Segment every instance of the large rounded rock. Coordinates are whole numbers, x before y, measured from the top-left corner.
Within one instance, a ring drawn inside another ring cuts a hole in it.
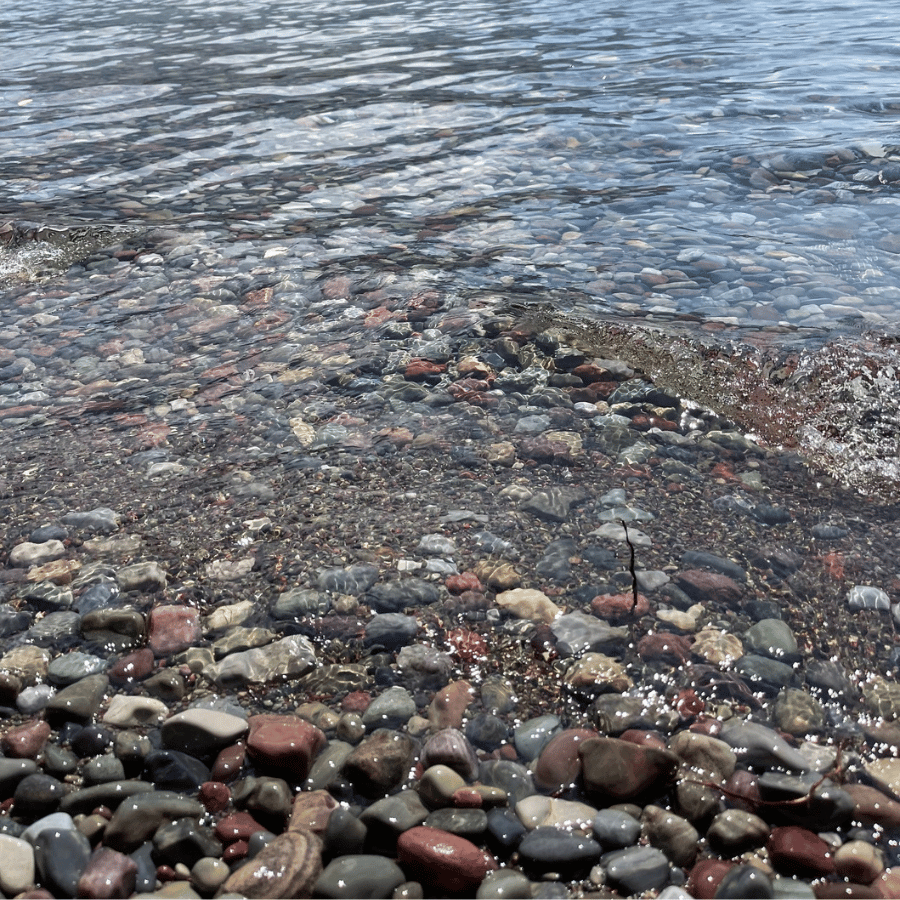
[[[375,855],[360,854],[342,856],[332,860],[324,870],[315,885],[314,892],[316,897],[334,900],[371,900],[391,897],[394,890],[406,881],[406,876],[402,869],[389,859]]]
[[[252,898],[309,898],[322,872],[322,841],[309,831],[295,830],[283,833],[266,844],[251,860],[232,873],[219,890],[219,895],[237,895]]]
[[[553,736],[541,751],[534,769],[534,781],[541,790],[554,791],[568,787],[576,780],[581,770],[581,761],[578,750],[585,741],[598,737],[597,732],[592,729],[575,728],[565,730]]]
[[[433,889],[450,893],[471,891],[481,884],[488,872],[497,868],[495,860],[487,853],[466,839],[428,826],[418,826],[403,833],[398,839],[397,848],[398,861],[412,877]]]
[[[377,729],[348,756],[344,764],[343,773],[363,796],[372,797],[385,795],[401,784],[408,775],[418,750],[416,742],[407,734],[386,729]]]
[[[651,799],[667,788],[677,768],[678,758],[671,752],[643,746],[619,739],[602,737],[586,740],[579,748],[584,786],[591,798],[601,806],[608,806],[623,802],[639,802],[643,799]]]
[[[308,775],[314,759],[327,741],[322,731],[299,717],[285,715],[263,714],[254,716],[248,720],[249,732],[247,739],[248,754],[258,767],[275,772],[300,784]]]

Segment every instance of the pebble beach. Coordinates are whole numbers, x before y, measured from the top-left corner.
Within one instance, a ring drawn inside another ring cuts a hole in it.
[[[897,641],[896,508],[843,485],[799,453],[756,442],[742,425],[656,384],[627,360],[603,357],[557,329],[530,325],[501,297],[475,304],[408,276],[355,279],[322,271],[294,289],[305,301],[289,310],[290,286],[254,272],[227,273],[169,234],[150,247],[120,246],[97,254],[68,275],[70,288],[107,282],[109,299],[55,321],[48,284],[11,288],[20,322],[31,321],[26,355],[4,331],[7,442],[0,470],[3,517],[0,779],[0,889],[9,897],[891,897],[898,892],[900,696]],[[148,284],[187,256],[207,302],[150,306]],[[116,335],[92,354],[98,322],[115,317]],[[232,342],[251,328],[258,344],[253,355]],[[80,371],[65,362],[68,346],[84,361]]]

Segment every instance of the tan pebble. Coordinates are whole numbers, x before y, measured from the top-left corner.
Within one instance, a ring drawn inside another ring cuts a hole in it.
[[[547,595],[536,589],[517,588],[499,593],[496,598],[497,605],[518,618],[550,624],[561,614],[560,608],[553,603]]]

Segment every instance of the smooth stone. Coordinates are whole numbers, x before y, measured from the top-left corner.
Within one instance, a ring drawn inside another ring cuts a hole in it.
[[[579,754],[579,747],[584,741],[599,736],[593,729],[575,728],[565,730],[554,734],[541,750],[533,769],[534,783],[542,790],[553,792],[573,786],[581,772],[581,760]]]
[[[890,610],[890,597],[885,591],[875,586],[861,585],[854,585],[849,592],[847,598],[848,607],[852,610],[872,609],[879,610]]]
[[[836,829],[851,821],[856,805],[853,797],[828,780],[823,780],[815,771],[797,775],[770,771],[762,774],[756,781],[760,796],[765,802],[784,802],[792,804],[779,808],[771,808],[770,821],[779,824],[799,825],[820,831]],[[805,802],[798,804],[793,802],[804,798]]]
[[[515,807],[516,814],[529,831],[539,827],[554,827],[569,831],[577,831],[590,836],[597,810],[588,804],[577,801],[535,795],[523,799]]]
[[[180,864],[189,868],[205,857],[221,857],[223,847],[210,828],[199,825],[195,818],[185,817],[160,826],[154,834],[152,839],[156,858],[163,863],[174,867]]]
[[[515,808],[516,804],[523,799],[536,793],[536,788],[531,774],[522,764],[509,760],[489,760],[479,764],[478,779],[482,784],[502,790],[507,794],[510,807]]]
[[[35,720],[10,729],[0,739],[0,747],[6,756],[16,759],[35,759],[46,743],[51,733],[50,725],[46,721]]]
[[[643,833],[650,845],[662,850],[670,861],[683,868],[688,868],[693,864],[699,849],[700,834],[687,819],[654,805],[649,805],[644,808],[641,820]]]
[[[38,543],[27,541],[15,545],[9,552],[8,561],[9,566],[17,568],[26,568],[47,563],[65,556],[67,551],[65,545],[59,540],[52,539],[47,541]]]
[[[575,611],[560,616],[550,624],[550,628],[557,642],[557,651],[563,658],[578,657],[586,651],[599,653],[605,650],[614,651],[622,647],[628,637],[628,627],[613,627],[607,622],[583,611]]]
[[[78,682],[62,689],[50,700],[46,708],[46,715],[51,725],[67,721],[85,723],[92,719],[100,707],[109,685],[109,678],[105,675],[89,675]]]
[[[272,770],[273,774],[288,775],[299,783],[307,777],[313,760],[327,741],[324,732],[298,717],[282,715],[263,714],[249,717],[249,733],[246,741],[248,754],[259,768]]]
[[[487,853],[465,838],[424,826],[417,826],[400,834],[397,843],[397,860],[407,873],[424,885],[433,886],[444,892],[474,891],[483,881],[487,873],[498,868],[495,860]]]
[[[548,624],[552,623],[561,613],[560,608],[544,593],[536,589],[516,588],[496,594],[495,601],[500,608],[517,618]]]
[[[317,664],[315,649],[309,639],[302,635],[290,635],[263,647],[233,653],[219,661],[205,666],[202,674],[223,690],[240,690],[252,684],[263,684],[288,678],[297,678],[311,671]]]
[[[191,883],[201,895],[213,895],[227,879],[231,873],[229,867],[224,861],[210,857],[206,857],[197,861],[191,869]]]
[[[420,759],[423,766],[428,767],[435,765],[445,765],[456,771],[465,779],[474,779],[478,769],[478,761],[474,749],[468,741],[463,733],[453,728],[446,728],[437,732],[428,738],[423,746]]]
[[[809,766],[805,758],[773,730],[759,723],[736,719],[725,722],[719,734],[719,738],[731,746],[739,760],[754,766],[768,768],[781,766],[794,771],[807,771]]]
[[[668,749],[687,765],[715,775],[723,779],[729,778],[735,770],[737,758],[731,747],[724,741],[708,735],[686,731],[680,731],[672,737],[668,743]]]
[[[814,832],[797,826],[781,826],[773,829],[766,844],[772,865],[780,874],[807,878],[813,878],[830,875],[834,870],[835,864],[832,848]]]
[[[374,850],[383,851],[393,856],[396,851],[396,842],[400,834],[423,823],[429,815],[429,810],[423,803],[415,790],[403,790],[394,795],[377,800],[360,813],[359,820],[368,830],[367,843]]]
[[[77,897],[79,879],[87,866],[91,851],[91,847],[87,838],[77,830],[62,830],[51,828],[40,831],[34,840],[34,854],[36,870],[41,883],[56,897]]]
[[[158,790],[150,792],[137,794],[124,800],[113,814],[104,833],[103,844],[125,853],[131,853],[151,837],[162,824],[177,819],[187,817],[198,819],[205,813],[204,807],[198,801],[186,798],[172,791]]]
[[[63,515],[61,519],[62,524],[93,533],[111,534],[119,529],[119,514],[107,507],[99,507],[89,511],[70,511]]]
[[[742,640],[745,648],[759,654],[788,662],[792,662],[798,659],[798,647],[796,639],[790,627],[782,619],[766,618],[756,623],[745,632]]]
[[[406,876],[401,868],[392,861],[382,856],[362,854],[339,856],[331,861],[325,868],[314,885],[313,896],[335,900],[369,900],[369,898],[390,898],[394,890],[406,881]]]
[[[476,900],[529,900],[533,897],[531,881],[523,874],[512,869],[504,868],[488,873],[475,894]]]
[[[278,596],[272,609],[272,615],[275,619],[282,620],[298,619],[307,616],[324,615],[332,608],[332,598],[327,594],[314,590],[302,588],[294,588],[283,593]]]
[[[469,682],[464,680],[452,681],[440,689],[435,695],[429,707],[428,717],[433,728],[441,729],[450,727],[460,729],[462,726],[465,713],[475,697],[475,690]]]
[[[15,816],[31,821],[41,818],[57,811],[66,791],[65,784],[52,776],[40,773],[26,775],[17,785],[13,794],[13,808]]]
[[[870,884],[881,875],[885,867],[885,861],[883,851],[864,840],[850,840],[839,847],[834,853],[835,872],[837,876],[862,884]]]
[[[445,807],[434,811],[424,820],[423,825],[437,829],[475,841],[480,841],[487,828],[487,813],[481,809]]]
[[[663,852],[653,847],[630,847],[604,854],[601,860],[601,864],[610,883],[628,895],[638,895],[650,890],[657,890],[668,882],[671,865]]]
[[[248,898],[276,898],[309,897],[322,872],[322,840],[311,832],[289,831],[278,836],[267,844],[249,861],[234,871],[219,889],[219,896],[236,895]]]
[[[180,652],[197,644],[202,637],[199,611],[192,607],[172,605],[157,606],[150,612],[148,622],[148,644],[156,657],[166,657]]]
[[[564,675],[564,683],[574,691],[591,696],[609,692],[622,693],[630,689],[634,684],[624,668],[617,660],[600,653],[589,652],[584,654],[567,669]]]
[[[343,768],[343,773],[354,785],[359,792],[368,797],[382,796],[399,786],[406,779],[419,748],[414,739],[407,734],[379,728],[361,742],[348,757]]]
[[[900,829],[900,803],[876,788],[868,785],[858,784],[848,784],[843,787],[844,791],[853,798],[855,805],[853,817],[865,825],[880,825],[887,828]]]
[[[734,671],[739,674],[752,690],[761,691],[770,695],[774,695],[784,688],[799,683],[797,674],[791,665],[771,658],[754,654],[746,654],[734,663]]]
[[[43,710],[57,691],[51,685],[45,684],[25,688],[16,695],[16,708],[24,715],[33,715]]]
[[[538,876],[543,876],[551,872],[556,873],[564,880],[573,880],[585,877],[593,866],[599,861],[602,852],[599,844],[590,837],[561,830],[554,827],[538,827],[526,834],[519,845],[518,850],[520,863],[526,873],[531,872]]]
[[[157,561],[142,561],[117,570],[116,575],[116,581],[123,594],[133,591],[145,593],[151,593],[165,589],[167,582],[167,572]],[[170,607],[174,609],[186,610],[190,607]],[[161,609],[166,607],[156,607]]]
[[[723,855],[732,857],[764,845],[770,833],[770,827],[766,821],[753,813],[739,809],[728,809],[719,813],[714,817],[707,830],[706,837],[711,848]]]
[[[0,659],[0,671],[12,673],[19,676],[25,686],[32,686],[46,679],[51,657],[50,651],[27,643],[5,653]]]
[[[217,710],[202,708],[190,708],[167,718],[161,729],[161,738],[163,746],[172,749],[178,749],[201,758],[219,752],[223,747],[231,745],[245,735],[249,727],[246,719]]]
[[[34,845],[39,834],[45,830],[55,830],[62,831],[77,830],[72,816],[61,812],[57,812],[43,817],[34,822],[22,831],[18,836]]]
[[[111,700],[102,718],[104,724],[125,728],[152,726],[160,724],[169,714],[169,708],[163,701],[149,697],[137,695],[116,694]]]
[[[269,776],[247,777],[233,786],[232,792],[234,805],[247,810],[255,816],[280,826],[290,814],[294,796],[290,786],[284,779]]]
[[[72,791],[65,796],[60,804],[60,811],[70,815],[87,814],[99,807],[106,807],[114,810],[126,799],[133,796],[154,791],[154,787],[151,783],[138,780],[119,780],[100,783]]]
[[[71,685],[87,676],[100,674],[106,671],[107,664],[106,660],[90,654],[79,651],[73,651],[52,660],[48,668],[48,680],[53,684],[59,686]]]
[[[416,714],[416,704],[411,695],[404,687],[394,686],[387,690],[372,701],[362,715],[362,721],[368,731],[372,731],[378,728],[396,729],[406,724],[412,716]]]
[[[621,810],[608,809],[598,811],[592,822],[592,829],[594,837],[605,851],[625,848],[636,844],[640,836],[641,830],[641,823],[633,816]]]
[[[501,855],[505,856],[515,851],[527,832],[527,830],[513,810],[508,807],[499,807],[489,811],[487,815],[487,831],[486,838],[488,845],[492,847]]]
[[[396,650],[412,641],[417,633],[419,628],[418,620],[413,616],[408,616],[401,613],[385,613],[374,615],[365,626],[364,641],[364,646],[380,646],[388,650]]]
[[[426,768],[418,782],[417,789],[420,797],[427,806],[437,808],[451,805],[453,796],[456,791],[466,786],[466,781],[458,772],[446,765],[440,764],[433,764]]]
[[[120,760],[113,756],[107,755],[101,755],[84,764],[82,771],[85,786],[91,786],[104,783],[115,782],[121,782],[125,777],[124,766]]]
[[[345,594],[355,596],[359,596],[369,589],[377,580],[379,573],[377,566],[363,564],[342,568],[334,568],[323,570],[319,575],[317,581],[318,590],[331,592],[335,594]]]
[[[636,802],[643,797],[656,795],[666,788],[677,767],[678,758],[668,751],[644,747],[617,738],[591,738],[580,745],[579,751],[582,761],[582,772],[585,789],[589,797],[603,806],[625,801]]]
[[[374,585],[366,595],[366,600],[374,612],[383,614],[390,613],[400,613],[404,610],[434,604],[442,597],[442,590],[436,583],[416,578],[408,578]]]
[[[34,884],[35,870],[35,855],[33,846],[28,841],[5,834],[0,834],[0,858],[2,862],[0,866],[0,890],[7,896],[16,896]]]
[[[800,737],[812,732],[818,732],[825,724],[825,712],[820,702],[800,688],[785,688],[777,697],[773,713],[775,723],[781,731]]]
[[[529,761],[536,759],[547,744],[561,729],[561,721],[558,716],[551,714],[546,714],[525,721],[514,729],[513,736],[516,749],[522,759]]]
[[[776,896],[772,882],[766,873],[752,865],[738,865],[727,872],[719,883],[715,893],[716,900],[757,900],[765,900]]]
[[[104,898],[112,898],[129,897],[134,893],[138,868],[137,864],[128,856],[107,847],[100,846],[92,853],[78,882],[76,895],[80,898]]]

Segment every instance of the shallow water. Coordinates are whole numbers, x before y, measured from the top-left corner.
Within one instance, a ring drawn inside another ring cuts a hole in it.
[[[678,339],[714,341],[724,357],[748,371],[730,342],[737,337],[778,356],[786,346],[817,373],[838,349],[873,362],[880,374],[849,419],[896,406],[894,346],[876,336],[895,332],[900,315],[900,235],[896,226],[900,169],[898,47],[885,37],[886,13],[858,4],[794,4],[774,11],[765,3],[565,4],[456,3],[248,4],[167,3],[127,10],[90,1],[45,3],[38,12],[13,2],[0,11],[8,52],[0,82],[6,114],[0,124],[0,217],[18,224],[0,267],[7,277],[6,326],[39,311],[57,316],[60,333],[83,304],[96,301],[100,273],[111,273],[103,291],[145,292],[149,284],[101,251],[88,268],[67,265],[118,236],[79,232],[74,242],[26,232],[30,225],[146,228],[143,250],[157,247],[157,228],[204,260],[204,273],[163,253],[150,305],[195,304],[212,288],[208,279],[249,273],[273,286],[272,313],[297,312],[307,286],[322,274],[404,278],[454,297],[453,307],[518,297],[608,321],[638,318],[678,328]],[[703,354],[693,356],[693,394],[705,403],[721,396],[717,385],[706,386]],[[863,431],[828,451],[841,458],[869,453],[873,434]],[[336,306],[334,328],[362,339],[359,323]],[[648,367],[665,381],[669,346],[665,340]],[[802,420],[792,432],[812,426],[806,449],[835,437]],[[891,460],[893,427],[888,414],[887,445],[875,448],[875,458]],[[258,338],[249,332],[240,339],[249,360]],[[806,406],[834,403],[819,390]],[[158,340],[152,327],[140,339],[149,348]],[[22,297],[21,276],[39,279]]]

